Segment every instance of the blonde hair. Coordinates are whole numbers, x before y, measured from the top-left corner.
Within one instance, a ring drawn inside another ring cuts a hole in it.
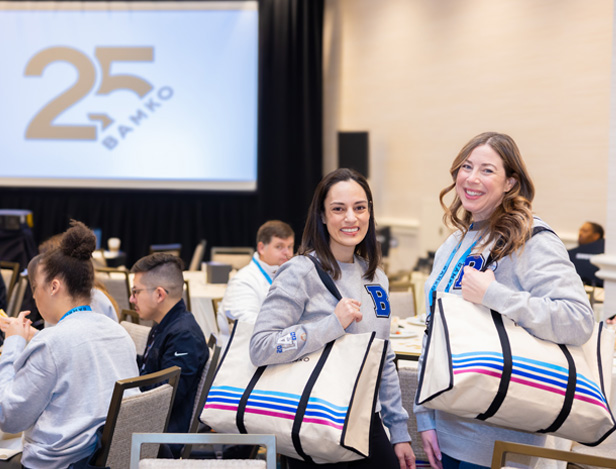
[[[443,221],[449,227],[460,230],[464,234],[468,233],[472,220],[472,214],[465,210],[458,195],[454,191],[454,199],[448,207],[444,202],[444,197],[456,187],[456,181],[459,170],[475,148],[484,145],[490,146],[502,159],[507,178],[513,178],[516,182],[510,190],[506,192],[501,203],[491,215],[482,238],[481,246],[485,246],[493,242],[492,255],[493,260],[497,261],[523,248],[527,240],[531,237],[533,225],[532,202],[535,192],[534,185],[529,175],[519,150],[513,139],[507,135],[494,132],[485,132],[471,139],[461,150],[453,162],[450,171],[454,182],[442,190],[439,197],[440,203],[444,210]]]

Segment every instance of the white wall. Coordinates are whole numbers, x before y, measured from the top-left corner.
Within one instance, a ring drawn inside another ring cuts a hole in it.
[[[437,193],[450,182],[449,166],[463,144],[481,131],[494,130],[508,133],[517,141],[537,187],[534,211],[552,225],[565,241],[575,241],[579,225],[586,220],[606,223],[610,96],[610,79],[613,3],[607,0],[326,0],[324,91],[325,171],[336,168],[336,131],[365,130],[370,131],[370,180],[379,224],[392,224],[401,244],[391,261],[392,270],[412,266],[417,256],[439,246],[446,233],[441,224]]]

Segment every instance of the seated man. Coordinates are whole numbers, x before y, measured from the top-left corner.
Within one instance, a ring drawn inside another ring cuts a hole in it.
[[[141,319],[152,320],[156,323],[149,334],[146,349],[143,357],[137,357],[141,375],[152,373],[176,365],[182,369],[167,431],[171,433],[182,433],[188,431],[198,384],[203,368],[209,357],[209,352],[204,335],[191,312],[187,311],[182,295],[184,282],[182,273],[183,265],[181,258],[165,253],[156,253],[142,258],[135,263],[131,270],[135,275],[130,299]],[[171,449],[174,457],[178,457],[182,445],[173,445]],[[150,388],[142,388],[143,392]]]
[[[596,255],[604,253],[605,248],[604,231],[602,226],[596,223],[589,222],[585,222],[579,230],[578,242],[579,247],[569,250],[570,259],[573,263],[584,284],[592,286],[603,287],[603,280],[598,278],[595,273],[600,269],[590,262],[590,258]]]
[[[257,233],[257,251],[248,265],[241,269],[237,273],[229,282],[217,314],[219,327],[221,331],[220,344],[224,346],[229,336],[229,330],[227,318],[254,323],[267,294],[273,278],[279,267],[293,256],[294,238],[294,232],[288,224],[277,220],[272,220],[262,224]]]

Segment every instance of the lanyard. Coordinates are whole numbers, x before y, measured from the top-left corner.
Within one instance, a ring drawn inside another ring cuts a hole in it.
[[[142,361],[140,372],[144,372],[146,364],[146,360],[152,347],[154,343],[154,340],[158,331],[160,324],[157,325],[155,325],[151,332],[149,337],[148,338],[147,348],[146,349],[143,356]]]
[[[58,322],[62,321],[63,319],[72,314],[76,312],[85,311],[92,311],[91,307],[88,305],[82,305],[84,306],[79,306],[72,309],[68,311],[62,316]]]
[[[455,255],[459,249],[464,239],[462,239],[450,255],[445,265],[434,283],[430,289],[429,296],[429,306],[432,307],[434,293],[442,280],[452,261]],[[449,280],[444,290],[445,292],[449,292],[453,283],[461,269],[465,264],[467,258],[481,237],[472,243],[472,244],[463,254],[453,270]]]
[[[272,280],[268,273],[267,273],[255,258],[253,256],[252,260],[257,266],[266,279],[270,285],[272,284]]]

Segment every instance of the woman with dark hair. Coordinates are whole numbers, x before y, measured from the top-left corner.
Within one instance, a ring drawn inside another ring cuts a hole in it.
[[[251,359],[256,366],[291,362],[322,347],[347,333],[363,333],[375,331],[378,338],[388,339],[390,328],[390,310],[387,298],[388,282],[384,272],[379,268],[380,252],[376,237],[372,195],[366,179],[354,170],[341,168],[325,176],[315,190],[298,255],[281,266],[278,272],[257,318],[251,344]],[[395,355],[389,345],[379,391],[379,400],[371,429],[370,457],[349,463],[317,465],[321,467],[378,468],[415,468],[415,462],[407,427],[408,415],[402,406],[399,383],[393,360]],[[330,273],[343,297],[339,302],[325,288],[312,261],[306,256],[315,256],[325,271]],[[290,468],[312,467],[308,463],[290,458]],[[378,411],[390,431],[391,444],[384,431]],[[380,293],[378,300],[372,296],[377,288]]]
[[[91,255],[95,247],[95,236],[83,223],[73,222],[71,227],[62,238],[60,246],[34,258],[29,262],[28,271],[34,299],[43,318],[55,326],[41,331],[26,345],[32,329],[26,317],[30,311],[21,312],[18,318],[9,318],[3,352],[0,358],[0,430],[10,433],[24,432],[23,466],[35,468],[86,468],[86,462],[97,447],[97,429],[104,423],[114,385],[117,380],[138,376],[135,345],[122,326],[105,316],[93,312],[89,304],[94,278]]]
[[[465,300],[485,306],[511,319],[537,337],[560,344],[579,345],[586,342],[592,334],[594,319],[584,288],[570,261],[563,243],[541,219],[533,216],[531,204],[534,196],[534,187],[516,144],[509,136],[488,131],[477,136],[465,145],[455,159],[450,171],[454,182],[439,193],[441,204],[445,211],[444,223],[458,230],[449,237],[436,253],[432,272],[425,285],[427,304],[431,306],[435,292],[442,291],[462,295]],[[490,465],[495,440],[503,440],[542,446],[546,436],[505,429],[475,420],[462,418],[416,405],[414,410],[425,451],[433,468],[469,468]],[[448,206],[443,199],[453,190],[453,199]],[[423,367],[423,355],[418,364]]]

